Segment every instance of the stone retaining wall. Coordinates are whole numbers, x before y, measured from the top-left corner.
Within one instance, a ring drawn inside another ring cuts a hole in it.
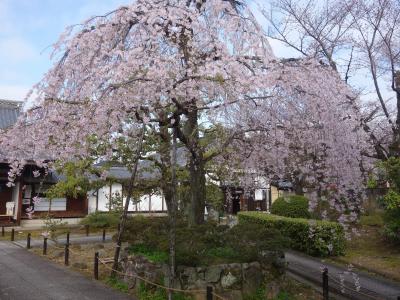
[[[205,290],[207,286],[213,286],[216,292],[223,295],[229,299],[242,299],[243,295],[255,293],[259,287],[283,272],[284,260],[281,254],[274,252],[264,252],[264,258],[261,262],[221,264],[201,267],[196,267],[178,266],[177,269],[174,287],[180,289]],[[122,257],[121,264],[123,272],[128,274],[141,276],[151,281],[167,285],[168,281],[168,266],[165,264],[159,264],[151,262],[146,258],[140,255],[128,255],[126,252]],[[129,288],[137,288],[140,283],[136,280],[129,276],[125,276],[124,281],[128,283]],[[198,299],[204,299],[204,294],[200,298]]]

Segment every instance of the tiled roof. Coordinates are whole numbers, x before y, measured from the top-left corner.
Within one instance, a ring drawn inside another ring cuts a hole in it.
[[[20,112],[22,106],[22,102],[15,101],[5,100],[0,99],[0,129],[5,129],[13,125],[16,121]]]

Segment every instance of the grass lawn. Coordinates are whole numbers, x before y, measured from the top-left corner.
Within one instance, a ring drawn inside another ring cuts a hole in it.
[[[347,242],[346,254],[347,255],[331,259],[332,261],[347,264],[351,263],[356,267],[400,282],[400,246],[392,244],[386,240],[381,234],[383,223],[380,213],[372,216],[365,216],[361,219],[359,231],[360,235]]]

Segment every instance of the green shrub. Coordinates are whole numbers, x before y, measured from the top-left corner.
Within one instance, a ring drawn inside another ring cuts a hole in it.
[[[122,292],[127,293],[129,289],[128,286],[128,284],[114,277],[108,277],[105,282],[113,288]]]
[[[179,219],[177,223],[176,236],[176,257],[177,265],[196,266],[222,263],[245,262],[257,261],[259,258],[259,253],[264,250],[279,250],[288,243],[278,230],[272,229],[266,230],[261,224],[240,224],[232,228],[225,226],[219,226],[215,223],[210,222],[201,225],[189,227],[187,223],[183,220]],[[142,217],[136,216],[129,219],[126,227],[126,231],[123,236],[123,240],[130,242],[130,251],[143,254],[150,259],[160,260],[167,259],[169,250],[168,235],[169,226],[168,219],[164,217]]]
[[[312,217],[308,209],[309,207],[307,198],[303,196],[297,195],[288,195],[290,196],[280,197],[275,200],[271,207],[271,213],[276,215],[294,218],[304,218],[308,219]]]
[[[110,212],[96,212],[88,215],[83,219],[81,220],[81,224],[96,228],[103,228],[116,227],[118,224],[120,219],[120,215],[118,213]]]
[[[340,224],[333,222],[314,220],[310,220],[298,218],[290,218],[257,212],[241,212],[238,214],[239,220],[239,224],[262,224],[267,231],[272,229],[279,230],[282,234],[290,239],[290,248],[301,251],[311,255],[317,256],[340,255],[344,254],[345,248],[345,243],[344,230]]]
[[[385,224],[384,229],[384,233],[387,238],[392,242],[396,243],[400,243],[400,207],[396,209],[389,209],[385,211],[383,219]]]
[[[384,233],[387,238],[391,241],[395,242],[400,243],[400,158],[396,157],[390,157],[388,160],[380,162],[379,166],[382,171],[384,171],[385,177],[384,179],[388,181],[390,187],[386,195],[381,199],[381,203],[385,211],[383,216],[384,224]]]
[[[167,252],[159,251],[153,248],[151,248],[144,244],[135,244],[137,245],[132,245],[128,248],[130,253],[140,254],[148,258],[150,261],[158,263],[159,262],[163,263],[167,263],[169,258],[168,254]]]

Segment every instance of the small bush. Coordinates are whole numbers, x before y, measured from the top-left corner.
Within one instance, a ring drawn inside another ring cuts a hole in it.
[[[290,195],[286,197],[281,197],[275,200],[271,207],[271,213],[276,215],[294,218],[304,218],[308,219],[312,217],[308,209],[309,207],[307,198],[303,196],[297,195]]]
[[[55,240],[57,239],[59,235],[60,235],[65,233],[69,231],[66,228],[66,227],[68,223],[61,220],[52,218],[50,215],[47,215],[44,220],[44,228],[46,231],[50,239]]]
[[[298,218],[290,218],[262,213],[256,212],[241,212],[238,214],[239,220],[239,224],[261,224],[267,230],[279,230],[283,236],[290,238],[290,248],[301,251],[314,256],[343,255],[345,250],[345,240],[343,227],[339,223],[316,220],[310,220]]]
[[[120,219],[120,215],[118,213],[110,212],[96,212],[88,215],[83,219],[81,220],[81,224],[96,228],[105,228],[116,227],[118,224]]]
[[[128,284],[114,277],[110,277],[106,279],[106,283],[112,287],[113,288],[122,292],[127,293],[129,289],[128,286]]]

